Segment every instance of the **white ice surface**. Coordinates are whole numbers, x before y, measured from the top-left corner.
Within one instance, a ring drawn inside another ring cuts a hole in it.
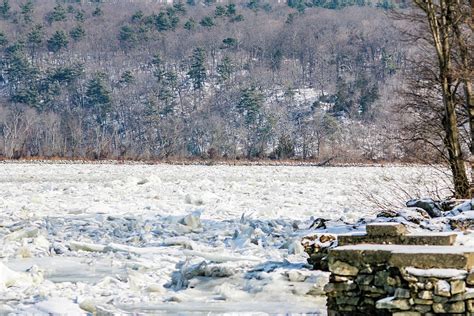
[[[201,313],[324,313],[324,298],[318,295],[327,280],[327,274],[310,270],[298,241],[307,233],[313,217],[354,222],[360,218],[373,216],[377,210],[364,202],[367,194],[378,196],[389,202],[400,199],[393,191],[394,182],[408,192],[418,186],[433,188],[437,185],[432,169],[419,167],[347,167],[343,168],[206,166],[58,164],[0,164],[0,258],[2,266],[0,301],[5,309],[11,308],[18,312],[63,314],[66,308],[72,314],[80,312],[79,305],[114,312],[186,313],[190,311]],[[329,229],[332,233],[352,232],[340,221]]]

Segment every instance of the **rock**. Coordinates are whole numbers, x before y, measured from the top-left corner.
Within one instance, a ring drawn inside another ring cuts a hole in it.
[[[390,274],[388,271],[380,271],[375,274],[374,284],[377,286],[384,286],[386,283],[387,285],[387,279],[389,278]]]
[[[359,274],[356,278],[355,282],[358,284],[364,285],[368,285],[371,284],[374,279],[374,277],[373,275],[369,275]]]
[[[443,280],[439,280],[435,285],[434,292],[436,295],[446,297],[451,297],[451,287],[449,283],[447,281]]]
[[[291,270],[287,273],[289,281],[294,282],[304,282],[306,278],[306,276],[300,272],[296,270]]]
[[[449,303],[434,303],[432,307],[435,313],[464,313],[465,311],[465,305],[463,301],[459,301],[451,304]]]
[[[340,261],[335,261],[334,263],[330,263],[329,265],[329,269],[332,273],[343,276],[357,276],[359,269],[344,262]]]
[[[474,299],[474,288],[467,288],[467,291],[466,292],[462,294],[464,299]]]
[[[432,300],[433,296],[432,292],[431,291],[423,290],[425,291],[420,291],[418,294],[418,298],[425,300]]]
[[[396,298],[410,298],[410,291],[406,289],[401,288],[397,288],[395,291],[395,294],[394,294]]]
[[[429,281],[425,283],[425,289],[428,290],[432,290],[433,288],[434,287],[432,282]]]
[[[433,301],[436,303],[445,303],[449,301],[449,298],[435,295],[433,295]]]
[[[370,294],[375,294],[378,296],[385,294],[386,294],[386,291],[384,289],[377,287],[369,285],[361,285],[359,286],[362,291],[367,292],[364,294],[372,293]]]
[[[393,316],[421,316],[421,313],[420,312],[410,311],[405,311],[401,312],[396,312],[391,315]]]
[[[352,278],[346,277],[335,275],[334,277],[334,281],[337,282],[347,282],[353,279],[350,279]]]
[[[427,299],[423,299],[415,298],[413,303],[417,305],[429,305],[431,306],[433,304],[433,300]]]
[[[453,295],[465,292],[466,290],[466,283],[462,280],[452,280],[454,281],[450,281],[451,290],[451,294]]]
[[[472,271],[467,275],[466,279],[466,283],[469,285],[474,285],[474,270],[470,270]]]
[[[409,200],[406,204],[407,207],[416,207],[420,208],[424,210],[433,218],[437,217],[441,217],[443,215],[441,207],[439,203],[434,201],[433,199],[411,199],[413,200]]]
[[[474,300],[467,300],[466,303],[466,307],[469,312],[474,312]]]
[[[452,209],[449,213],[450,214],[454,216],[455,216],[468,211],[473,210],[473,203],[472,205],[473,200],[470,200],[458,205]]]
[[[327,293],[340,292],[344,292],[353,290],[357,287],[355,283],[327,283],[324,287],[324,292]]]
[[[336,300],[337,304],[342,305],[350,305],[357,306],[359,303],[359,297],[352,297],[343,296],[339,297],[336,297]]]
[[[417,311],[423,314],[423,315],[431,311],[432,309],[431,305],[414,305],[413,308]]]
[[[407,233],[406,227],[402,224],[395,222],[384,222],[380,223],[375,223],[367,224],[366,227],[367,234],[370,236],[384,237],[385,236],[398,236],[403,235]]]
[[[379,309],[390,309],[388,310],[396,309],[406,311],[411,309],[408,299],[395,299],[395,297],[387,297],[376,302],[376,308]]]
[[[313,222],[309,227],[309,229],[326,229],[326,224],[327,220],[323,218],[318,218],[313,221]]]

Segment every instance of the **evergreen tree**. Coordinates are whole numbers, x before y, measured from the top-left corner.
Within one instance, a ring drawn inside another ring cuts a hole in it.
[[[81,26],[83,25],[78,25],[76,26],[70,30],[69,34],[72,39],[76,42],[77,42],[84,38],[86,34],[85,31],[85,29]]]
[[[25,22],[29,23],[32,22],[32,16],[34,9],[34,5],[32,1],[33,0],[28,0],[28,1],[21,5],[20,7],[21,13]]]
[[[2,32],[0,30],[0,46],[5,46],[8,42],[6,35]]]
[[[11,5],[10,7],[9,0],[3,0],[1,5],[0,6],[0,17],[4,19],[7,19],[10,15]]]
[[[184,25],[184,29],[185,29],[189,31],[194,30],[196,25],[196,23],[194,19],[190,18]]]
[[[210,28],[215,25],[214,19],[212,17],[208,16],[207,16],[200,20],[200,25],[204,27]]]
[[[336,96],[335,103],[333,111],[337,113],[337,112],[342,113],[350,113],[353,107],[352,93],[349,86],[342,78],[338,78],[336,84]]]
[[[215,7],[214,16],[217,17],[221,17],[226,15],[226,11],[225,7],[224,7],[220,5],[219,5]]]
[[[173,8],[175,11],[176,12],[182,14],[180,15],[185,15],[186,13],[186,9],[183,3],[184,2],[178,1],[173,3]]]
[[[131,19],[132,23],[139,23],[143,20],[144,16],[144,14],[142,10],[138,10],[140,11],[136,11],[132,16]]]
[[[103,12],[101,8],[99,7],[101,6],[97,6],[93,12],[92,13],[92,14],[94,17],[98,17],[103,15]]]
[[[10,94],[12,102],[22,103],[30,105],[37,105],[38,101],[37,79],[39,74],[39,70],[33,66],[26,56],[25,54],[23,44],[16,43],[6,48],[6,58],[5,62],[6,68],[3,69],[10,84],[11,89]]]
[[[136,45],[137,41],[137,37],[134,30],[131,26],[127,25],[121,27],[119,35],[119,39],[123,47],[127,48],[131,48]]]
[[[44,39],[44,33],[43,26],[39,24],[38,24],[33,27],[33,28],[27,35],[27,43],[31,50],[31,53],[34,54],[38,48],[40,48],[43,43]]]
[[[233,38],[226,38],[221,42],[223,42],[223,46],[220,47],[224,49],[230,48],[234,48],[237,47],[237,43],[238,45],[237,39]]]
[[[277,49],[272,53],[270,62],[272,71],[276,71],[280,69],[283,58],[283,54],[281,50],[279,49]]]
[[[165,116],[174,112],[176,104],[176,95],[175,90],[177,83],[177,75],[172,72],[166,72],[162,81],[161,82],[159,90],[158,99],[162,102],[163,106],[158,114]]]
[[[226,16],[230,17],[236,15],[236,5],[234,3],[230,3],[226,5]]]
[[[112,104],[111,92],[107,87],[105,83],[105,75],[101,73],[97,73],[87,84],[85,98],[85,105],[89,108],[94,110],[98,112],[99,117],[98,118],[100,122],[103,122],[108,112],[110,112]]]
[[[161,32],[164,31],[171,29],[171,23],[167,14],[163,12],[158,13],[160,14],[154,16],[154,23],[157,30]]]
[[[60,51],[61,49],[66,48],[69,42],[67,36],[65,32],[61,30],[59,30],[54,33],[51,38],[47,40],[47,44],[48,50],[55,53]]]
[[[237,107],[238,112],[243,116],[246,124],[250,125],[256,122],[259,116],[264,99],[260,91],[254,86],[241,90],[241,95]]]
[[[65,8],[59,3],[53,8],[53,11],[49,13],[48,14],[46,18],[47,20],[50,24],[54,22],[64,21],[67,19],[66,12]]]
[[[131,71],[128,70],[123,73],[122,73],[121,77],[119,81],[119,83],[126,86],[126,85],[130,85],[130,84],[134,83],[135,79]]]
[[[76,21],[81,23],[85,21],[85,12],[82,10],[77,10],[74,17]]]
[[[260,0],[251,0],[245,5],[250,9],[255,11],[259,11],[258,10],[260,6]]]
[[[240,22],[244,21],[244,16],[241,14],[240,14],[233,16],[230,20],[230,22],[234,23],[235,22]]]
[[[152,59],[151,63],[153,68],[153,74],[156,79],[157,77],[157,81],[159,82],[164,79],[165,74],[164,65],[164,64],[159,54],[155,54]]]
[[[232,75],[234,70],[234,65],[233,67],[232,60],[227,56],[225,56],[217,67],[217,72],[219,76],[221,82],[224,82],[230,79]]]
[[[205,50],[202,48],[195,48],[192,56],[191,67],[188,73],[188,75],[192,81],[194,90],[200,90],[203,88],[205,81],[207,77],[205,65]]]

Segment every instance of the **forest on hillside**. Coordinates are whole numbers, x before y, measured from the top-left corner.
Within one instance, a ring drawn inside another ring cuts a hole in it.
[[[418,144],[400,142],[400,127],[395,104],[400,102],[398,94],[415,45],[402,40],[401,22],[389,17],[390,8],[405,8],[405,3],[330,0],[271,2],[258,0],[223,2],[189,0],[165,4],[154,1],[16,1],[0,0],[0,156],[8,158],[41,157],[147,159],[181,158],[246,159],[260,158],[281,159],[291,158],[323,160],[334,157],[342,162],[363,161],[412,161],[427,155],[427,150]]]

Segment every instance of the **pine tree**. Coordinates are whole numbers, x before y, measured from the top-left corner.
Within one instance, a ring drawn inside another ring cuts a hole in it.
[[[123,26],[122,26],[120,30],[119,37],[118,37],[123,47],[127,48],[131,48],[135,46],[137,42],[137,38],[134,30],[131,26],[127,25]]]
[[[165,77],[164,63],[163,62],[159,54],[155,54],[152,59],[151,63],[153,68],[153,74],[156,79],[157,77],[157,81],[159,82],[162,81]]]
[[[196,23],[194,19],[190,18],[184,25],[184,29],[185,29],[189,31],[194,30],[196,25]]]
[[[77,12],[76,12],[74,17],[76,21],[81,23],[85,21],[85,12],[82,10],[77,10]]]
[[[226,16],[230,17],[235,15],[236,13],[236,5],[234,3],[230,3],[226,5]]]
[[[86,99],[85,105],[90,108],[98,112],[99,116],[99,121],[104,122],[106,115],[111,109],[112,102],[111,93],[107,87],[105,83],[105,75],[101,73],[98,73],[91,79],[89,81],[86,88],[85,101]]]
[[[5,46],[8,42],[6,35],[2,32],[0,30],[0,46]]]
[[[130,70],[128,70],[123,73],[122,73],[121,77],[119,81],[120,84],[125,85],[129,85],[135,82],[135,78]]]
[[[160,14],[154,16],[154,23],[157,30],[161,32],[164,31],[171,29],[171,23],[167,14],[163,12],[158,13]]]
[[[51,38],[47,40],[47,44],[48,50],[55,53],[60,51],[61,49],[66,48],[69,42],[67,36],[65,32],[61,30],[55,32]]]
[[[225,7],[224,7],[220,5],[217,5],[215,9],[214,15],[217,19],[217,17],[221,17],[226,15],[226,11]]]
[[[7,19],[10,15],[11,5],[10,7],[9,0],[3,0],[2,4],[0,6],[0,17],[4,19]]]
[[[240,99],[237,105],[238,112],[244,116],[245,122],[248,126],[256,122],[259,116],[261,108],[262,107],[264,98],[260,91],[258,91],[256,87],[252,85],[252,87],[241,90],[241,94]]]
[[[24,21],[28,23],[32,22],[32,15],[34,10],[34,6],[32,0],[28,0],[28,1],[20,6],[22,16],[23,16]]]
[[[200,20],[200,25],[204,27],[210,28],[215,25],[214,19],[212,17],[208,16],[207,16]]]
[[[72,29],[70,30],[69,34],[72,39],[76,42],[80,41],[81,39],[85,37],[85,34],[86,36],[85,29],[81,26],[83,25],[77,25]]]
[[[39,24],[38,24],[33,27],[33,29],[28,33],[27,38],[27,42],[32,54],[35,54],[36,50],[43,44],[44,38],[44,33],[43,26]]]
[[[230,38],[226,38],[221,42],[223,42],[223,46],[220,47],[224,49],[231,48],[235,48],[237,45],[238,44],[237,39],[228,37]]]
[[[225,56],[217,67],[217,72],[219,76],[221,82],[224,82],[230,79],[234,70],[234,65],[233,67],[232,60],[227,56]]]
[[[175,89],[177,82],[177,75],[173,72],[166,72],[164,76],[164,80],[162,80],[159,91],[158,98],[163,104],[163,106],[160,111],[160,115],[165,116],[174,112],[176,104],[176,96]]]
[[[178,1],[173,3],[173,8],[175,11],[176,12],[182,14],[180,15],[185,15],[186,13],[186,9],[183,3],[184,2]]]
[[[97,6],[93,12],[92,13],[92,14],[94,17],[98,17],[103,15],[103,12],[101,8],[99,7],[101,6]]]
[[[67,18],[66,11],[63,6],[59,3],[53,8],[53,11],[48,14],[46,19],[50,24],[54,22],[65,21]]]
[[[200,90],[203,88],[206,78],[207,78],[205,64],[205,50],[202,48],[196,48],[193,52],[191,64],[191,68],[188,73],[188,75],[192,81],[194,90]]]

